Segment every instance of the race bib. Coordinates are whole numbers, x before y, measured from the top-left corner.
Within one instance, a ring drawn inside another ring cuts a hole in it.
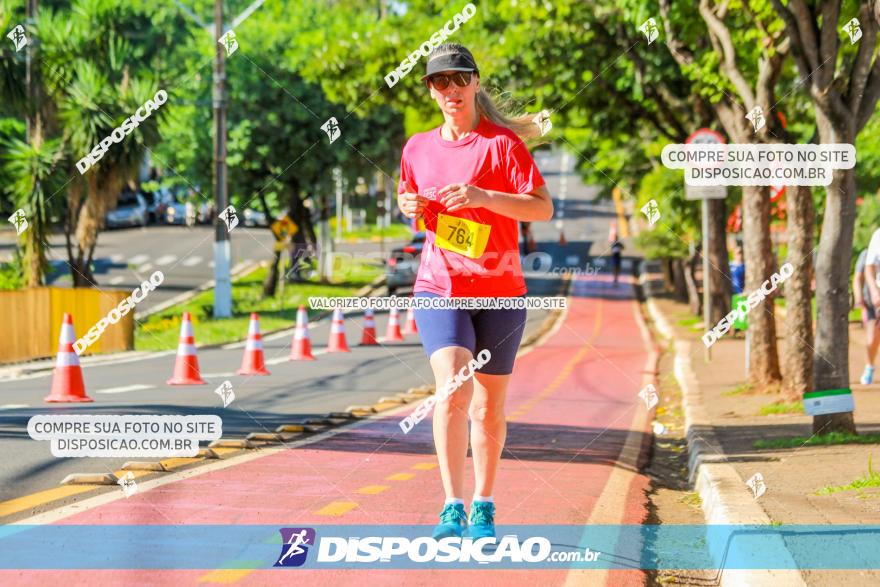
[[[476,259],[483,255],[488,241],[492,226],[441,213],[438,216],[435,241],[438,247]]]

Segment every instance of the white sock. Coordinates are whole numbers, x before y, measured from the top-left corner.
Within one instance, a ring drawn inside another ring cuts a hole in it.
[[[484,496],[474,495],[472,501],[475,502],[485,502],[494,503],[494,499],[493,496]]]
[[[459,504],[464,505],[464,503],[463,499],[459,498],[446,498],[444,505],[455,504]]]

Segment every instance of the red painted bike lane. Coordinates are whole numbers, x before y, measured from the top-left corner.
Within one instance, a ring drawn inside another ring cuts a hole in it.
[[[637,393],[649,379],[651,349],[630,284],[613,285],[595,280],[575,280],[564,316],[542,342],[518,358],[507,398],[508,434],[494,492],[497,524],[639,524],[645,519],[647,479],[636,471],[650,419]],[[428,419],[404,436],[397,423],[415,407],[412,403],[405,410],[339,432],[310,445],[280,451],[236,465],[168,483],[58,520],[58,524],[258,524],[283,526],[435,524],[444,498]],[[0,584],[31,585],[141,584],[150,585],[231,584],[251,586],[297,584],[361,585],[365,578],[382,585],[445,585],[451,581],[482,585],[642,585],[641,571],[566,570],[313,570],[301,569],[108,570],[70,571],[0,571]],[[471,469],[465,482],[469,498],[474,483]]]

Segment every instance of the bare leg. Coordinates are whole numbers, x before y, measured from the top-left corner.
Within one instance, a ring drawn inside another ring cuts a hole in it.
[[[873,366],[875,361],[878,350],[880,346],[880,320],[873,320],[866,323],[866,336],[867,364]]]
[[[506,393],[510,375],[492,375],[476,373],[475,377],[473,397],[470,403],[469,413],[471,421],[470,435],[475,477],[475,495],[491,496],[500,459],[505,443],[507,429],[504,408]]]
[[[439,399],[434,409],[433,422],[434,441],[446,498],[464,498],[464,471],[468,445],[468,414],[467,409],[473,393],[473,379],[466,381],[445,400]],[[462,347],[451,346],[439,349],[431,355],[430,360],[438,391],[446,384],[447,380],[455,374],[473,358],[471,351]]]

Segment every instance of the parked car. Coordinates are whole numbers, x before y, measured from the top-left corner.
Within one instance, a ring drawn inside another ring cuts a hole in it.
[[[268,222],[266,216],[263,212],[248,208],[246,208],[243,213],[244,225],[250,227],[268,227]]]
[[[193,226],[196,222],[196,208],[194,203],[182,201],[184,200],[178,196],[174,196],[166,208],[165,219],[166,223],[174,225],[180,225]]]
[[[394,248],[386,262],[386,283],[388,290],[388,295],[394,295],[397,290],[404,287],[412,287],[415,283],[425,238],[425,232],[419,232],[414,234],[411,242],[402,248]]]
[[[127,226],[146,226],[148,219],[148,206],[146,200],[141,194],[126,190],[119,196],[116,209],[108,212],[105,217],[105,227],[112,228]]]

